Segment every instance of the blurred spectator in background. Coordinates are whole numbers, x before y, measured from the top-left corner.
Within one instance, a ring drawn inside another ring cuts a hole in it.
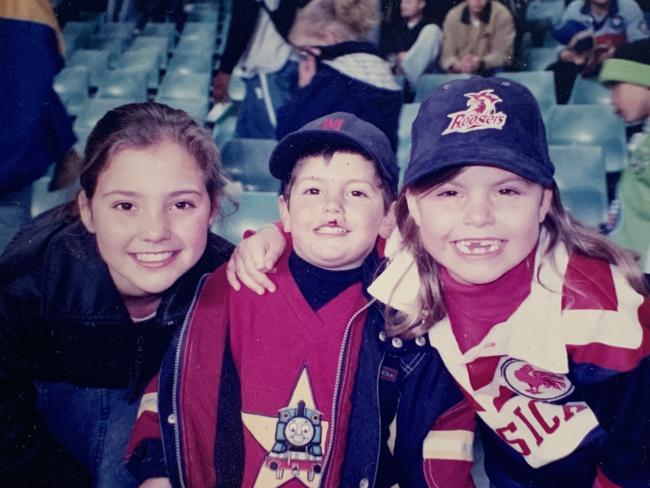
[[[424,16],[424,10],[426,6],[426,0],[401,0],[400,5],[401,16],[399,22],[392,24],[383,24],[380,36],[380,48],[383,54],[387,56],[396,74],[403,75],[407,81],[407,97],[412,93],[412,89],[416,84],[421,75],[434,67],[439,56],[442,44],[442,31],[437,25],[427,22]]]
[[[597,75],[603,61],[612,56],[616,48],[626,43],[646,38],[648,37],[648,30],[643,13],[635,0],[575,0],[567,6],[559,26],[554,32],[554,37],[564,46],[559,54],[559,60],[548,68],[554,72],[557,98],[558,103],[563,104],[568,102],[575,79],[578,74],[587,77]]]
[[[599,79],[612,89],[612,105],[617,114],[627,123],[643,123],[643,130],[633,135],[629,142],[629,159],[618,186],[617,197],[610,209],[610,225],[613,231],[609,236],[620,245],[633,249],[641,255],[644,273],[650,272],[650,40],[646,39],[621,46],[612,58],[605,61]]]
[[[236,132],[236,137],[265,138],[275,138],[277,121],[276,110],[290,99],[296,89],[297,75],[297,59],[292,58],[292,47],[286,40],[298,8],[309,0],[235,0],[232,5],[231,24],[225,50],[221,58],[219,69],[213,81],[213,96],[215,103],[228,100],[228,87],[233,70],[237,64],[243,74],[246,86],[245,98],[239,108]]]
[[[452,73],[459,73],[487,75],[492,75],[511,65],[513,60],[515,32],[513,17],[507,7],[497,1],[487,0],[467,0],[462,4],[458,5],[449,11],[443,25],[443,50],[440,63],[443,69]]]
[[[299,88],[294,98],[278,111],[277,137],[281,138],[303,126],[308,122],[326,114],[338,111],[348,112],[375,125],[387,135],[395,150],[397,143],[398,120],[402,102],[401,86],[396,83],[389,64],[380,54],[377,46],[367,40],[369,34],[379,21],[379,9],[377,0],[313,0],[298,13],[290,35],[291,42],[301,50],[304,56],[299,69]]]
[[[31,217],[32,183],[45,174],[51,164],[75,153],[71,149],[76,140],[72,128],[71,120],[53,88],[53,79],[63,66],[63,44],[56,18],[48,0],[1,0],[0,5],[0,117],[2,130],[0,134],[0,253],[16,233]]]

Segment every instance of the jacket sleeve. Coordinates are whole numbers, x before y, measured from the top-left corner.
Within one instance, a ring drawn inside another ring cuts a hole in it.
[[[650,299],[646,298],[637,315],[643,332],[639,349],[607,348],[592,344],[575,351],[581,354],[573,359],[579,361],[573,369],[576,381],[582,383],[581,387],[585,400],[596,416],[601,427],[605,432],[599,465],[598,480],[602,486],[610,486],[614,483],[623,487],[644,485],[650,478],[650,464],[647,453],[650,440]]]
[[[424,476],[429,487],[449,486],[470,488],[475,486],[471,473],[473,462],[473,447],[475,424],[475,413],[468,400],[464,399],[452,407],[437,419],[425,439],[422,447]]]
[[[58,443],[47,429],[36,408],[36,394],[31,375],[32,363],[30,359],[37,349],[38,332],[33,325],[39,323],[36,316],[40,309],[40,300],[36,295],[34,283],[25,281],[4,286],[0,293],[0,479],[3,486],[34,487],[38,486],[57,487],[72,486],[79,487],[90,486],[89,473]]]
[[[246,49],[250,41],[253,36],[260,8],[260,3],[253,0],[238,0],[232,3],[231,25],[238,27],[229,30],[225,48],[220,60],[219,71],[230,74]]]
[[[148,478],[161,477],[168,477],[167,473],[159,420],[158,403],[158,375],[148,385],[141,399],[137,415],[136,423],[133,429],[127,450],[127,467],[140,484]]]
[[[486,69],[511,65],[514,50],[515,28],[512,16],[506,8],[495,2],[493,8],[495,17],[493,30],[494,34],[492,47],[491,51],[481,59]]]

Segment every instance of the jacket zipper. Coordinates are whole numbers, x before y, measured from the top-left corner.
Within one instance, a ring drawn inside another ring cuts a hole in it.
[[[385,353],[382,353],[382,357],[380,363],[375,382],[376,388],[377,410],[380,429],[378,439],[377,447],[376,452],[375,467],[373,476],[372,483],[369,488],[371,488],[375,486],[377,479],[378,470],[382,444],[382,436],[381,432],[382,422],[381,413],[380,390],[380,376],[384,361],[385,357]]]
[[[181,455],[180,430],[180,417],[178,411],[178,382],[180,371],[180,365],[182,352],[186,330],[189,324],[189,320],[193,313],[199,295],[203,287],[204,282],[208,274],[204,274],[201,278],[199,284],[196,288],[189,308],[182,325],[176,349],[173,372],[172,395],[172,412],[175,417],[175,423],[173,424],[174,440],[177,468],[179,476],[178,477],[181,488],[185,488],[184,476]]]
[[[347,323],[339,352],[335,382],[334,393],[334,401],[332,405],[331,416],[331,430],[332,434],[329,439],[325,459],[323,463],[323,477],[320,485],[324,487],[327,474],[327,467],[330,459],[335,437],[337,412],[341,391],[341,379],[343,366],[348,348],[348,342],[351,328],[353,323],[357,317],[371,306],[376,300],[374,298],[354,313]]]

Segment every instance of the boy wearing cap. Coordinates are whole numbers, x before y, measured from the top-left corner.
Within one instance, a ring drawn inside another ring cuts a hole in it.
[[[349,114],[337,112],[316,120],[284,138],[272,153],[269,171],[281,181],[279,206],[283,229],[291,235],[293,249],[279,259],[273,279],[278,291],[260,296],[247,289],[236,292],[227,286],[225,265],[208,278],[193,311],[154,381],[143,398],[132,442],[129,466],[138,478],[152,485],[218,486],[374,486],[377,480],[390,487],[394,477],[424,485],[421,452],[405,448],[396,452],[401,472],[389,472],[390,455],[385,445],[389,421],[396,414],[419,426],[419,430],[404,429],[411,437],[423,437],[439,415],[459,401],[461,396],[439,358],[422,338],[409,344],[380,341],[384,309],[364,293],[380,262],[376,249],[377,235],[386,237],[392,228],[389,210],[397,192],[398,168],[388,139],[378,128]],[[410,375],[446,393],[429,400],[416,422],[406,408],[397,408],[398,389],[418,391]],[[379,398],[381,377],[388,382],[388,393]],[[467,472],[458,472],[459,479],[467,480]],[[391,347],[402,350],[391,354]]]
[[[642,131],[633,135],[629,143],[629,163],[622,176],[618,186],[617,197],[613,204],[610,214],[614,229],[610,236],[617,243],[633,249],[640,254],[642,266],[645,272],[650,272],[650,40],[646,39],[620,47],[613,58],[606,61],[600,75],[600,80],[612,89],[612,104],[617,114],[628,123],[643,123]]]

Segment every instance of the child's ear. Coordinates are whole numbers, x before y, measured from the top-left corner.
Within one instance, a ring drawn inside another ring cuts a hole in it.
[[[77,197],[77,202],[79,210],[80,216],[82,222],[86,228],[90,233],[95,233],[95,229],[90,201],[87,197],[85,191],[81,190]]]
[[[544,221],[550,209],[553,199],[553,190],[545,188],[543,191],[542,198],[540,205],[538,218],[540,225]]]
[[[288,203],[282,195],[278,199],[278,205],[280,217],[281,223],[282,221],[284,231],[288,233],[292,232],[291,231],[290,226],[290,212],[289,208]]]
[[[416,225],[420,226],[420,214],[417,202],[416,195],[412,194],[410,190],[406,190],[406,194],[407,208],[408,206],[410,216],[412,217]]]
[[[396,226],[396,222],[394,210],[395,206],[395,201],[389,207],[389,208],[381,223],[379,231],[379,236],[385,239],[387,239],[390,235]]]

